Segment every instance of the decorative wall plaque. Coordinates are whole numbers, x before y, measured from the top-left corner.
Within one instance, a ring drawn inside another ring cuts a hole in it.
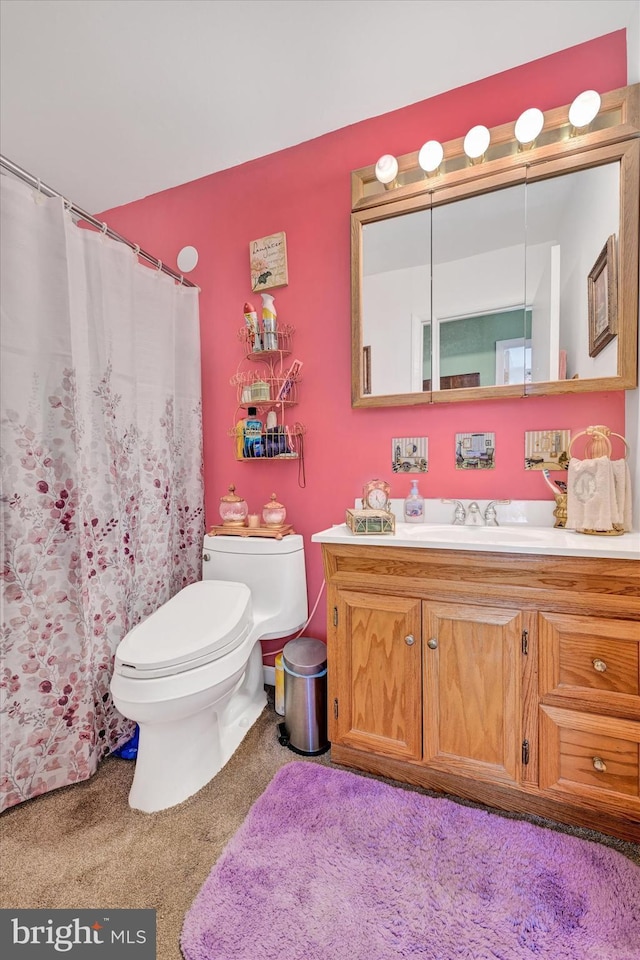
[[[287,255],[286,250],[286,236],[284,232],[250,241],[250,259],[251,285],[254,292],[288,285]]]

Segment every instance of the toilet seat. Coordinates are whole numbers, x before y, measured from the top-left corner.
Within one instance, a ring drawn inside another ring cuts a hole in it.
[[[230,581],[205,580],[187,586],[127,634],[118,646],[115,657],[114,672],[124,676],[140,679],[166,676],[184,672],[222,657],[240,645],[247,636],[253,621],[250,589],[246,584]]]

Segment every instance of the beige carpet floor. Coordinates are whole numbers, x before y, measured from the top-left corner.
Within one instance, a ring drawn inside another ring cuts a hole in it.
[[[91,780],[46,794],[6,811],[0,818],[0,906],[10,908],[108,908],[145,907],[157,910],[158,960],[180,960],[179,938],[184,915],[224,847],[281,765],[301,759],[277,742],[278,717],[270,704],[224,769],[195,796],[175,808],[151,815],[129,809],[127,799],[134,768],[133,762],[112,757],[105,760]],[[640,863],[640,847],[584,830],[567,828],[566,832],[608,844]],[[304,761],[330,763],[330,754]]]

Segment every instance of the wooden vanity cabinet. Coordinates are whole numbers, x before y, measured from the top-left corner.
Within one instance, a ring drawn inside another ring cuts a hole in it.
[[[322,543],[328,591],[328,662],[329,734],[334,762],[498,807],[590,827],[626,839],[640,841],[640,562],[612,560]]]

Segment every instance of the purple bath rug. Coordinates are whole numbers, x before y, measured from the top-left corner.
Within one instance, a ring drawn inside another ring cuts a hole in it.
[[[640,869],[623,855],[604,846],[442,799],[429,797],[362,776],[304,761],[293,761],[279,771],[225,849],[186,915],[180,943],[186,960],[488,960],[640,960]]]

